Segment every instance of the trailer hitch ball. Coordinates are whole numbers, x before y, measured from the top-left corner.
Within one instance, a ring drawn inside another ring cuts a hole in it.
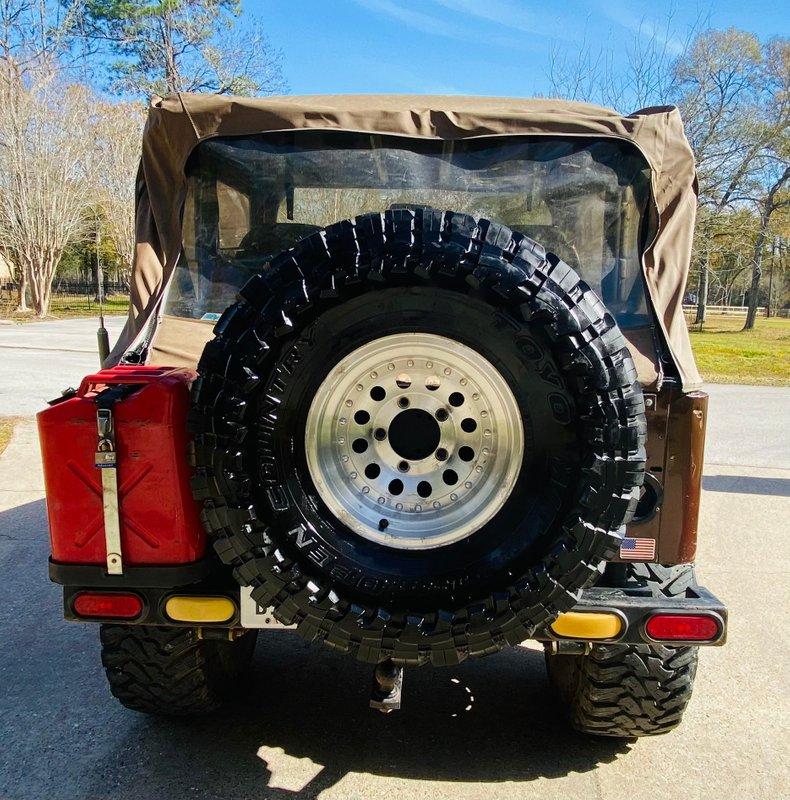
[[[403,667],[398,665],[391,659],[387,659],[377,664],[374,670],[373,681],[370,703],[370,708],[374,709],[386,714],[400,708],[403,683]]]

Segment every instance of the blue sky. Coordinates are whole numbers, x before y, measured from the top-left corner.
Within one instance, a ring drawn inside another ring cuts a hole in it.
[[[245,10],[261,17],[273,41],[283,49],[285,73],[292,93],[374,92],[457,93],[524,96],[550,92],[547,77],[549,55],[554,47],[577,50],[585,40],[604,43],[619,58],[635,36],[646,35],[654,24],[663,32],[670,8],[674,16],[668,44],[675,48],[698,17],[708,20],[711,27],[737,27],[754,32],[762,38],[777,34],[790,35],[790,3],[779,0],[718,0],[714,3],[607,0],[424,0],[243,0]]]

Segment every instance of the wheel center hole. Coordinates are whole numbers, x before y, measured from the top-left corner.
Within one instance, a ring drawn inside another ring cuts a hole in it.
[[[432,415],[421,409],[407,409],[397,414],[390,424],[388,435],[389,442],[394,451],[402,458],[409,460],[421,460],[435,452],[440,440],[440,426]]]

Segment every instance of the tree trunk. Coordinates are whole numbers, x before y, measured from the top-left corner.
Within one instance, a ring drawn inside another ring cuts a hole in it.
[[[749,292],[749,299],[746,320],[743,330],[752,330],[755,324],[759,295],[759,288],[762,272],[762,265],[763,253],[766,236],[766,231],[769,219],[764,213],[761,217],[760,229],[754,247],[752,277]]]
[[[50,277],[47,281],[43,289],[42,311],[41,316],[47,316],[50,310],[52,291],[52,278]]]
[[[172,20],[169,14],[166,13],[163,18],[162,43],[165,59],[165,82],[169,93],[176,93],[181,89],[176,52],[173,40],[173,31]]]
[[[25,266],[20,264],[19,271],[18,296],[17,312],[26,313],[30,310],[27,305],[28,274]]]
[[[766,318],[771,318],[771,305],[773,285],[773,274],[776,260],[777,242],[775,239],[771,248],[771,263],[769,273],[768,295],[766,309]]]
[[[93,267],[95,281],[96,293],[94,300],[98,305],[104,303],[104,273],[101,262],[100,255],[100,248],[101,242],[99,226],[97,225],[95,238],[96,258]]]
[[[35,312],[38,316],[42,316],[40,309],[41,308],[40,293],[40,288],[38,279],[34,272],[33,272],[30,283],[32,307]]]
[[[709,270],[706,264],[701,266],[696,314],[694,324],[701,324],[705,322],[708,291]]]
[[[772,214],[782,203],[777,204],[776,199],[778,193],[790,178],[790,165],[788,165],[782,174],[771,187],[765,198],[760,204],[760,227],[754,249],[753,268],[747,317],[743,330],[750,330],[754,328],[757,310],[759,287],[762,271],[763,252],[767,235],[767,231]]]
[[[38,261],[31,266],[31,284],[33,307],[37,316],[42,317],[47,316],[50,307],[52,284],[54,276],[54,263],[51,257],[46,254],[42,254]]]

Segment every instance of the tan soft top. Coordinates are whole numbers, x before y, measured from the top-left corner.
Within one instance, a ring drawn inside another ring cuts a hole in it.
[[[556,100],[406,95],[328,95],[273,97],[257,99],[213,95],[181,94],[152,100],[143,139],[143,154],[137,182],[136,249],[132,278],[130,316],[110,359],[116,362],[158,309],[182,246],[181,212],[186,190],[185,164],[195,145],[211,137],[244,135],[299,129],[343,130],[442,139],[518,134],[599,137],[612,137],[632,142],[643,154],[652,170],[652,195],[658,212],[658,232],[642,259],[648,293],[687,392],[700,384],[681,307],[689,266],[696,207],[696,186],[693,154],[686,139],[678,110],[673,107],[647,108],[624,117],[611,110],[589,104]],[[204,323],[182,320],[171,330],[183,340],[170,349],[173,362],[194,364],[211,328]]]

